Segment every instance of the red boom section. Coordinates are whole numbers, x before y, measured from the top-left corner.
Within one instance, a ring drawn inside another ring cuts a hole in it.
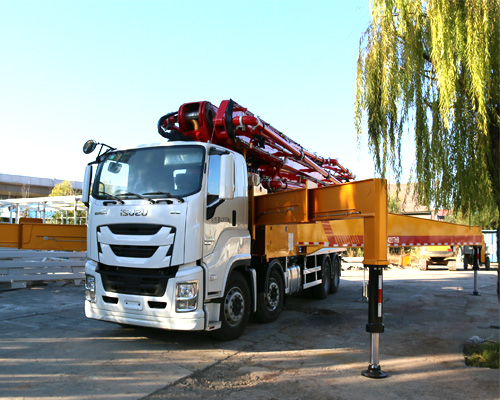
[[[177,112],[172,112],[159,119],[158,130],[161,135],[171,140],[192,140],[213,143],[238,152],[244,156],[250,173],[258,174],[264,186],[271,191],[277,191],[289,188],[305,188],[307,180],[314,182],[321,186],[332,185],[351,181],[355,178],[353,174],[339,163],[336,159],[324,158],[310,152],[275,128],[232,100],[223,100],[218,108],[206,101],[183,104]]]

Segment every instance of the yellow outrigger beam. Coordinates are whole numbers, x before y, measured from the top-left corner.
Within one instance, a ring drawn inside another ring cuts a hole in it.
[[[363,247],[365,251],[365,265],[387,265],[387,247],[423,246],[432,245],[463,245],[480,246],[484,243],[481,228],[476,226],[467,226],[387,213],[387,195],[385,181],[380,179],[366,180],[318,188],[285,191],[253,197],[253,226],[264,229],[264,238],[257,237],[256,229],[252,230],[254,239],[263,242],[259,252],[269,258],[302,254],[310,254],[324,247]],[[0,224],[0,247],[24,249],[71,251],[86,251],[86,226],[76,225],[42,224],[41,220],[28,218],[17,224]]]
[[[460,245],[483,246],[483,238],[481,227],[461,225],[387,213],[387,194],[385,181],[380,179],[366,180],[318,188],[286,191],[255,197],[254,225],[265,227],[265,256],[270,257],[288,256],[303,253],[310,254],[324,247],[364,247],[364,265],[387,265],[387,247],[398,247],[444,245]],[[285,242],[290,243],[291,236],[296,247],[286,246]]]

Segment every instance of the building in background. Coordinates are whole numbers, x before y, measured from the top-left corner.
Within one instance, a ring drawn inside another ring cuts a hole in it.
[[[1,174],[0,172],[0,199],[32,198],[35,197],[45,197],[49,195],[56,184],[60,184],[64,181],[59,179],[41,178],[17,175]],[[82,191],[82,182],[72,182],[73,189]]]

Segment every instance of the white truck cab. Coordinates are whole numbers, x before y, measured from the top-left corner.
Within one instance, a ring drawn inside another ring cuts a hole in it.
[[[251,308],[250,287],[237,288],[225,308],[227,316],[221,321],[220,309],[228,278],[235,268],[246,278],[245,283],[255,281],[250,270],[250,235],[248,229],[247,173],[245,161],[240,154],[208,143],[188,142],[171,142],[161,145],[144,146],[121,150],[111,149],[99,155],[96,161],[87,166],[83,199],[89,205],[88,242],[86,273],[86,317],[125,324],[180,330],[214,330],[226,326],[228,338],[240,335],[240,320],[246,324]],[[91,179],[93,166],[96,165],[95,176]]]

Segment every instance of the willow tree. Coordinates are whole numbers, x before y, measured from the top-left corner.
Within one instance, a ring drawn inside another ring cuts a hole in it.
[[[374,157],[377,172],[384,178],[391,170],[398,182],[402,174],[401,144],[403,133],[408,132],[414,136],[416,156],[412,174],[419,203],[440,208],[451,208],[466,215],[486,209],[500,210],[500,0],[371,0],[371,23],[361,39],[358,63],[355,110],[355,122],[359,140],[366,125],[369,148]]]

